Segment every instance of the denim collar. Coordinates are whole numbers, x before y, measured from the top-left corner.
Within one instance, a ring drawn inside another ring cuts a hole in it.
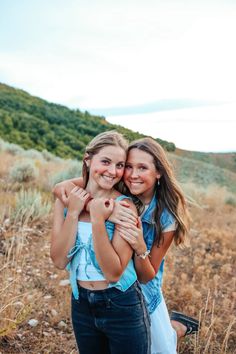
[[[142,217],[142,222],[145,222],[149,224],[154,224],[155,222],[153,218],[153,213],[156,207],[158,201],[157,196],[157,194],[155,193],[147,209],[144,213]]]

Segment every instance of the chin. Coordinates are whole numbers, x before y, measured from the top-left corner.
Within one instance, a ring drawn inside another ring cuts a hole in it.
[[[99,187],[105,190],[111,190],[114,186],[114,184],[101,183],[100,185],[99,183]]]
[[[129,188],[129,192],[130,190],[131,194],[136,195],[142,194],[143,191],[137,188],[133,189],[134,188]]]

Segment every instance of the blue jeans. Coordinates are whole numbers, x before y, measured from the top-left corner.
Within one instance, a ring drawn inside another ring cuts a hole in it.
[[[79,301],[72,296],[72,322],[75,335],[80,354],[150,354],[150,319],[147,311],[142,293],[138,283],[136,282],[127,290],[123,292],[113,287],[104,290],[92,291],[79,287]]]

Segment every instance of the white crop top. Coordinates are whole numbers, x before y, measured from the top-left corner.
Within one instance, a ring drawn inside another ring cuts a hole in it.
[[[77,270],[77,280],[86,281],[97,281],[106,280],[96,269],[92,263],[87,264],[87,257],[89,257],[90,256],[86,253],[88,252],[84,247],[81,251],[79,260],[79,264]],[[89,238],[92,233],[92,223],[88,222],[79,221],[78,224],[78,236],[80,240],[83,244],[87,244]],[[86,267],[86,271],[85,273],[85,269]]]

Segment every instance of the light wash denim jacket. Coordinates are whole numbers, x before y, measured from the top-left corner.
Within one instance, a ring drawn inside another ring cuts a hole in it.
[[[158,272],[154,278],[146,284],[141,284],[142,291],[146,300],[149,313],[153,313],[157,307],[161,302],[162,297],[161,292],[162,281],[164,268],[164,258],[160,265]],[[142,223],[144,239],[148,250],[151,250],[155,237],[155,222],[153,216],[156,206],[158,202],[158,198],[155,194],[148,208],[144,213],[141,219]],[[160,221],[162,230],[170,226],[175,220],[172,214],[165,208],[162,213]]]
[[[70,275],[70,282],[73,294],[75,299],[79,300],[79,292],[77,282],[77,272],[81,251],[84,249],[86,253],[86,260],[87,262],[86,267],[91,264],[95,267],[100,274],[103,274],[97,261],[93,245],[92,235],[91,233],[89,237],[87,243],[82,243],[79,236],[79,231],[77,230],[75,245],[73,247],[69,252],[67,257],[71,259],[67,266],[67,270],[69,271]],[[133,260],[131,259],[122,275],[118,281],[114,283],[109,283],[108,287],[115,287],[124,292],[137,280],[136,272],[134,266]],[[105,224],[108,236],[110,240],[112,240],[115,228],[115,224],[109,221],[106,221]],[[123,195],[122,195],[115,199],[118,201],[126,198],[131,199]],[[66,216],[67,210],[66,208],[64,211],[64,216]],[[85,273],[86,269],[85,267]]]

